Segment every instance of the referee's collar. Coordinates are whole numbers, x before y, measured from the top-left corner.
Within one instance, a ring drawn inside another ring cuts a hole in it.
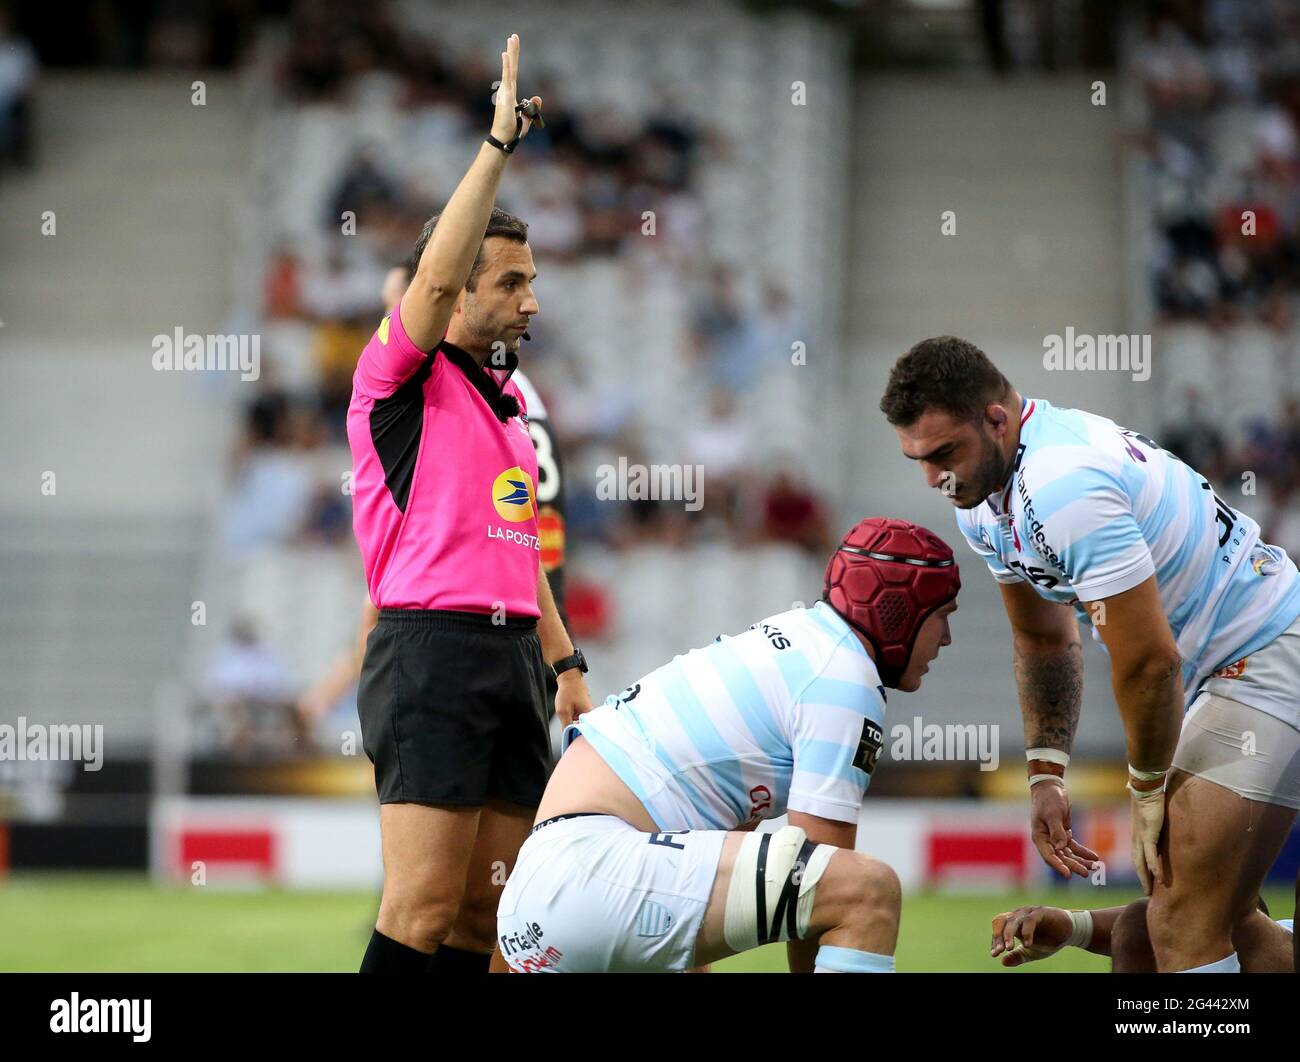
[[[509,416],[502,416],[501,402],[505,394],[504,387],[518,366],[518,352],[506,350],[504,356],[505,375],[499,384],[494,373],[477,363],[471,354],[444,339],[438,346],[437,350],[441,351],[448,361],[459,369],[502,421],[509,420]]]

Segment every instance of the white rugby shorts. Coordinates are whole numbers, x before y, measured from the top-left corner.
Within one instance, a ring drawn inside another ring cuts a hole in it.
[[[611,815],[583,815],[559,818],[537,826],[523,844],[498,906],[498,942],[504,959],[514,972],[681,972],[694,966],[695,947],[727,834],[723,830],[646,833]]]
[[[1244,798],[1300,810],[1300,620],[1295,621],[1281,636],[1247,657],[1224,668],[1206,681],[1187,712],[1172,766],[1218,784]]]

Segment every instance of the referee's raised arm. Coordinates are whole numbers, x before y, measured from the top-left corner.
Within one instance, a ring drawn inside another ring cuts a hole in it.
[[[516,112],[517,75],[520,43],[518,35],[512,33],[501,56],[502,70],[490,140],[484,141],[475,160],[446,205],[424,251],[402,303],[402,322],[412,343],[424,350],[432,349],[444,336],[457,300],[466,283],[484,237],[506,161],[516,142],[528,133],[533,121],[528,114]],[[531,97],[535,109],[541,106],[541,97]]]

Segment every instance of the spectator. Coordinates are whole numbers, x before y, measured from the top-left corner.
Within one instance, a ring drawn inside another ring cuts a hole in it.
[[[291,701],[293,685],[284,662],[262,641],[254,624],[245,616],[234,621],[226,639],[219,648],[208,670],[205,681],[207,700],[216,717],[220,745],[228,752],[241,756],[259,753],[284,753],[300,742],[303,736]]]
[[[1217,482],[1225,476],[1227,451],[1224,437],[1212,420],[1205,414],[1203,396],[1194,388],[1188,388],[1185,393],[1183,407],[1178,416],[1162,429],[1160,439],[1162,445],[1186,463]]]
[[[832,541],[825,506],[810,486],[800,480],[792,468],[784,468],[766,485],[763,498],[763,529],[765,537],[771,541],[792,543],[816,557],[822,557],[831,549]]]

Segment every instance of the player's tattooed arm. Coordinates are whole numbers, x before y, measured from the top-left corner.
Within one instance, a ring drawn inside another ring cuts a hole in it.
[[[1070,607],[1041,599],[1027,583],[1001,585],[1006,610],[1013,629],[1015,672],[1028,749],[1051,748],[1069,754],[1080,715],[1083,681],[1082,649],[1076,621]],[[1065,786],[1063,765],[1035,760],[1028,764],[1030,776],[1057,774],[1058,781],[1040,780],[1030,786],[1032,839],[1044,862],[1063,877],[1091,875],[1098,859],[1097,854],[1072,836],[1070,800]]]
[[[1061,648],[1034,647],[1018,637],[1013,648],[1014,670],[1024,723],[1026,749],[1051,748],[1068,753],[1071,748],[1081,712],[1083,681],[1083,660],[1081,643],[1076,632],[1072,642]]]
[[[1012,627],[1014,671],[1024,723],[1026,748],[1052,748],[1069,753],[1078,723],[1082,703],[1083,661],[1078,625],[1070,608],[1041,598],[1027,583],[1001,584],[1004,603]]]

